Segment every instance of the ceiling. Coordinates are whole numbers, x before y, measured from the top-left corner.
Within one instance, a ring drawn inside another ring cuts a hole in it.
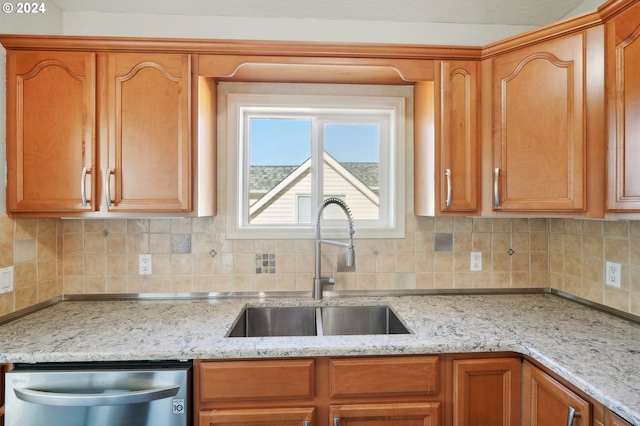
[[[539,26],[558,21],[578,6],[585,0],[153,0],[51,0],[63,11],[142,14],[278,18],[332,20],[349,20],[427,23],[447,23]]]

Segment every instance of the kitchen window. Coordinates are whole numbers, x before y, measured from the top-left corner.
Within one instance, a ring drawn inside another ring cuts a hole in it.
[[[404,158],[406,104],[410,102],[411,88],[404,86],[369,86],[221,83],[219,98],[225,100],[226,120],[220,127],[226,127],[228,171],[227,175],[228,237],[233,238],[313,238],[317,208],[323,200],[332,197],[342,199],[350,207],[358,237],[375,238],[399,238],[404,236]],[[331,206],[323,212],[323,235],[331,235],[334,228],[343,231],[345,217],[338,207]]]

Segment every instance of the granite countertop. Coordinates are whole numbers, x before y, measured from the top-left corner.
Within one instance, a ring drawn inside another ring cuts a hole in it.
[[[515,352],[530,356],[633,424],[640,425],[640,325],[551,294],[525,295],[439,295],[383,297],[331,298],[320,301],[300,298],[267,300],[251,299],[74,301],[65,301],[0,326],[0,362],[21,363],[81,361],[237,358],[316,356],[345,356],[477,352]],[[245,305],[350,305],[389,304],[413,333],[408,335],[296,337],[226,338],[225,335]]]

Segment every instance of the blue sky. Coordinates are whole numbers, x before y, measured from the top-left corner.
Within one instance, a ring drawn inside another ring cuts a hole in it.
[[[250,165],[299,165],[311,156],[311,120],[295,119],[255,119],[251,120]],[[354,125],[344,124],[332,124],[325,126],[325,150],[340,162],[379,162],[379,130],[377,125],[367,124]]]

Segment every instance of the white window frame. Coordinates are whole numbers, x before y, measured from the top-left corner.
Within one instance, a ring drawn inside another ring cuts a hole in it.
[[[226,133],[227,161],[227,239],[308,239],[314,237],[315,223],[308,224],[260,225],[248,223],[248,160],[247,149],[248,139],[243,131],[249,115],[275,109],[282,111],[290,109],[292,114],[301,116],[301,108],[330,110],[337,113],[344,113],[348,107],[357,116],[358,111],[372,110],[384,110],[388,114],[391,131],[385,147],[381,147],[380,168],[380,187],[381,199],[380,220],[374,223],[370,221],[355,221],[356,238],[404,238],[405,234],[405,146],[407,142],[405,130],[406,103],[412,101],[405,86],[372,86],[374,91],[390,92],[383,95],[362,95],[363,86],[355,88],[348,85],[291,85],[258,83],[220,83],[219,100],[226,114],[221,114],[219,125],[222,134]],[[323,237],[344,238],[344,221],[326,219],[323,223]],[[312,153],[313,170],[320,170],[317,152]],[[320,194],[312,194],[312,205],[319,205]],[[383,197],[385,202],[393,204],[391,208],[382,209]],[[291,86],[304,86],[301,90],[291,91]],[[355,95],[344,95],[350,87]],[[311,215],[315,218],[317,207],[313,207]],[[313,150],[319,145],[314,141]],[[327,95],[327,86],[331,87]]]

